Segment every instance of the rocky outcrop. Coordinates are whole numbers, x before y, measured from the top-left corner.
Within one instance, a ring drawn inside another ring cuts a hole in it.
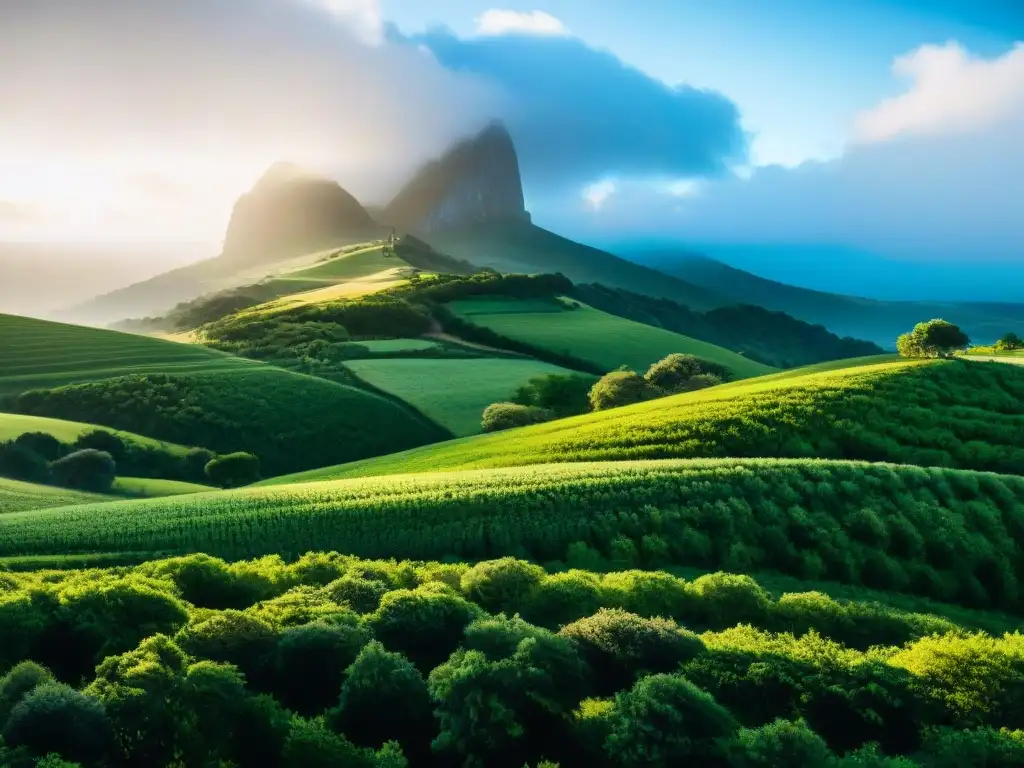
[[[401,230],[426,234],[455,230],[491,222],[515,220],[530,221],[525,206],[518,158],[511,137],[503,124],[495,121],[475,137],[458,143],[441,157],[425,165],[393,200],[384,212],[383,220]]]
[[[225,238],[222,259],[234,262],[261,263],[297,256],[346,241],[377,236],[380,229],[359,202],[334,181],[312,175],[290,164],[279,163],[271,167],[250,192],[242,196],[235,205]]]

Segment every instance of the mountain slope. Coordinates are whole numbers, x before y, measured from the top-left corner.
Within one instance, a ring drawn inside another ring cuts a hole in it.
[[[266,481],[273,484],[425,471],[443,471],[560,462],[709,457],[797,457],[870,460],[979,469],[1016,474],[1024,473],[1024,416],[1019,405],[1024,396],[1024,367],[961,361],[903,361],[872,364],[869,357],[858,367],[810,373],[788,372],[728,384],[696,392],[479,437],[464,439],[359,463]]]
[[[630,258],[686,280],[738,303],[750,304],[783,312],[808,322],[821,324],[837,335],[868,339],[890,349],[894,346],[895,338],[923,320],[941,317],[959,325],[978,343],[990,343],[1010,330],[1024,334],[1024,304],[949,302],[904,302],[873,300],[806,289],[769,280],[708,257],[680,251],[640,251],[629,254]]]

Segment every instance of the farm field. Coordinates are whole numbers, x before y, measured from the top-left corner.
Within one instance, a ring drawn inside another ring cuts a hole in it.
[[[757,379],[518,429],[512,432],[472,437],[349,465],[273,479],[270,484],[402,473],[512,466],[549,462],[712,457],[793,457],[851,459],[960,467],[1016,474],[1024,473],[1024,448],[1020,442],[1024,421],[1019,404],[1024,395],[1024,370],[1015,366],[959,361],[904,361],[771,379]]]
[[[553,374],[571,374],[575,372],[553,365],[530,359],[475,358],[471,359],[438,359],[395,358],[346,361],[346,366],[368,383],[409,403],[457,436],[477,434],[481,431],[481,416],[487,405],[510,398],[518,387],[534,376]],[[385,351],[388,347],[375,346],[374,351]],[[370,346],[376,342],[362,342]]]
[[[256,363],[196,345],[183,344],[151,337],[0,314],[0,397],[38,388],[47,388],[135,373],[189,373],[226,372],[251,369]]]
[[[107,500],[111,497],[98,494],[88,493],[46,485],[39,485],[0,477],[0,514],[5,514],[23,511],[78,504],[84,504]]]
[[[154,498],[208,492],[218,490],[214,487],[187,482],[163,479],[124,477],[119,476],[115,480],[111,490],[113,494],[136,498]]]
[[[1003,577],[1024,565],[1023,528],[998,513],[1024,505],[1024,478],[967,471],[817,460],[721,460],[605,462],[375,478],[246,489],[151,500],[82,505],[8,515],[0,519],[0,556],[152,551],[201,552],[232,558],[276,553],[293,558],[317,546],[366,557],[478,560],[510,554],[541,562],[583,563],[596,556],[625,567],[687,566],[750,572],[772,570],[795,576],[904,592],[972,607],[1024,611],[1024,601]],[[975,572],[982,588],[957,576]]]
[[[505,336],[555,352],[571,355],[610,371],[624,365],[641,373],[654,362],[672,353],[688,353],[730,369],[736,378],[747,378],[777,371],[718,346],[612,315],[582,305],[577,309],[565,309],[553,301],[505,299],[473,299],[453,302],[448,306],[461,318]]]
[[[255,365],[243,370],[182,376],[129,376],[24,394],[10,404],[18,412],[72,420],[88,418],[104,426],[132,431],[176,443],[185,441],[221,453],[246,450],[260,457],[264,477],[375,455],[380,455],[446,438],[446,432],[397,402],[360,389],[264,365]]]

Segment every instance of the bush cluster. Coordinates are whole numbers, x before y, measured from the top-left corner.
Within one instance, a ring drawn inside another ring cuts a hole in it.
[[[344,765],[386,768],[405,766],[671,766],[687,762],[727,768],[758,766],[890,766],[1018,765],[1024,750],[1021,698],[1024,694],[1024,641],[1019,634],[988,636],[933,616],[812,596],[771,596],[749,579],[717,573],[689,582],[660,573],[549,573],[512,558],[470,565],[360,560],[347,555],[309,553],[290,565],[276,557],[231,564],[202,555],[155,561],[132,568],[5,574],[0,605],[0,762],[13,768],[61,765],[60,759],[84,766],[191,765],[285,766]],[[830,623],[839,636],[779,629],[779,623],[801,615],[813,621],[841,611],[889,616],[873,638],[853,634],[863,649],[842,644],[842,623]],[[590,589],[594,602],[556,599]]]

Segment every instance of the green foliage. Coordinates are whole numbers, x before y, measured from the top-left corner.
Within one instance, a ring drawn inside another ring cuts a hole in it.
[[[802,722],[793,722],[781,719],[754,729],[743,728],[738,732],[737,739],[739,748],[733,761],[737,768],[789,768],[794,765],[803,768],[825,768],[831,764],[831,756],[825,741]]]
[[[456,594],[422,590],[398,590],[385,594],[377,611],[368,617],[368,623],[377,638],[389,648],[405,654],[422,670],[428,671],[449,656],[459,644],[464,630],[480,610]]]
[[[678,675],[658,674],[643,678],[629,690],[617,695],[606,748],[613,763],[624,768],[638,767],[661,768],[691,762],[706,766],[727,765],[728,739],[737,731],[737,724],[731,715],[708,694],[683,677]]]
[[[28,446],[14,442],[0,443],[0,476],[32,483],[49,483],[52,479],[50,467],[46,459]]]
[[[251,453],[236,452],[215,458],[208,462],[204,471],[210,482],[222,488],[232,488],[252,484],[260,479],[260,465],[259,458]]]
[[[464,595],[490,613],[512,612],[518,607],[529,603],[533,593],[545,577],[543,568],[509,557],[494,561],[489,561],[477,564],[464,573],[461,578],[461,587]]]
[[[44,432],[27,432],[20,435],[14,440],[15,444],[34,452],[48,462],[55,461],[68,453],[68,447],[52,434]],[[78,447],[94,447],[81,445]]]
[[[655,398],[657,394],[644,379],[634,372],[626,370],[616,370],[603,376],[591,389],[588,396],[591,407],[594,411],[600,411],[638,403]]]
[[[51,681],[53,677],[50,671],[32,661],[22,661],[10,669],[0,680],[0,729],[6,723],[12,710],[24,696],[41,684]]]
[[[926,738],[924,748],[924,764],[929,768],[961,768],[965,766],[984,766],[988,768],[1013,768],[1024,764],[1024,731],[1003,729],[981,728],[970,730],[960,730],[943,728],[930,731]]]
[[[551,420],[554,416],[550,411],[534,406],[524,405],[508,402],[500,402],[489,405],[483,412],[481,426],[483,432],[493,432],[540,423]]]
[[[603,609],[594,615],[565,626],[559,633],[574,641],[599,680],[598,690],[606,695],[630,686],[637,677],[647,673],[673,672],[686,662],[702,653],[705,647],[699,637],[668,619],[646,618],[617,609]]]
[[[591,377],[575,374],[550,374],[532,378],[525,384],[519,387],[512,399],[514,403],[526,406],[533,406],[547,410],[559,418],[585,413],[590,409],[589,392],[593,383]]]
[[[31,690],[13,708],[2,731],[4,740],[13,747],[24,747],[40,758],[54,751],[66,758],[88,765],[104,765],[112,744],[111,723],[101,703],[94,698],[83,694],[64,684],[53,682],[45,682]]]
[[[116,464],[110,453],[93,449],[82,449],[69,454],[51,464],[50,469],[55,483],[62,486],[84,491],[101,493],[110,490],[116,474]]]
[[[692,391],[714,385],[729,377],[728,371],[721,366],[713,366],[697,359],[694,355],[673,353],[651,365],[643,377],[650,386],[666,395]]]
[[[995,345],[996,351],[1004,352],[1024,349],[1024,343],[1016,333],[1011,332],[1006,334],[997,341]]]
[[[345,671],[356,659],[362,649],[370,640],[369,632],[354,622],[336,621],[332,622],[318,621],[288,628],[281,634],[275,650],[274,663],[276,678],[275,691],[284,706],[304,716],[317,715],[336,702],[345,676]]]
[[[362,746],[377,748],[389,741],[398,741],[407,755],[421,759],[428,754],[427,748],[436,733],[426,681],[413,664],[401,654],[390,652],[379,642],[373,641],[364,647],[347,670],[337,705],[327,714],[328,722],[336,731],[347,734]]]
[[[965,349],[970,343],[969,337],[956,326],[944,320],[936,319],[926,322],[918,323],[910,333],[901,335],[897,340],[897,351],[904,357],[948,357],[957,351]]]
[[[445,437],[437,428],[388,399],[343,385],[266,366],[250,365],[250,369],[229,374],[123,376],[93,383],[26,392],[12,402],[13,409],[23,413],[93,421],[179,443],[202,445],[219,452],[247,451],[259,456],[264,470],[270,475],[396,451]]]

